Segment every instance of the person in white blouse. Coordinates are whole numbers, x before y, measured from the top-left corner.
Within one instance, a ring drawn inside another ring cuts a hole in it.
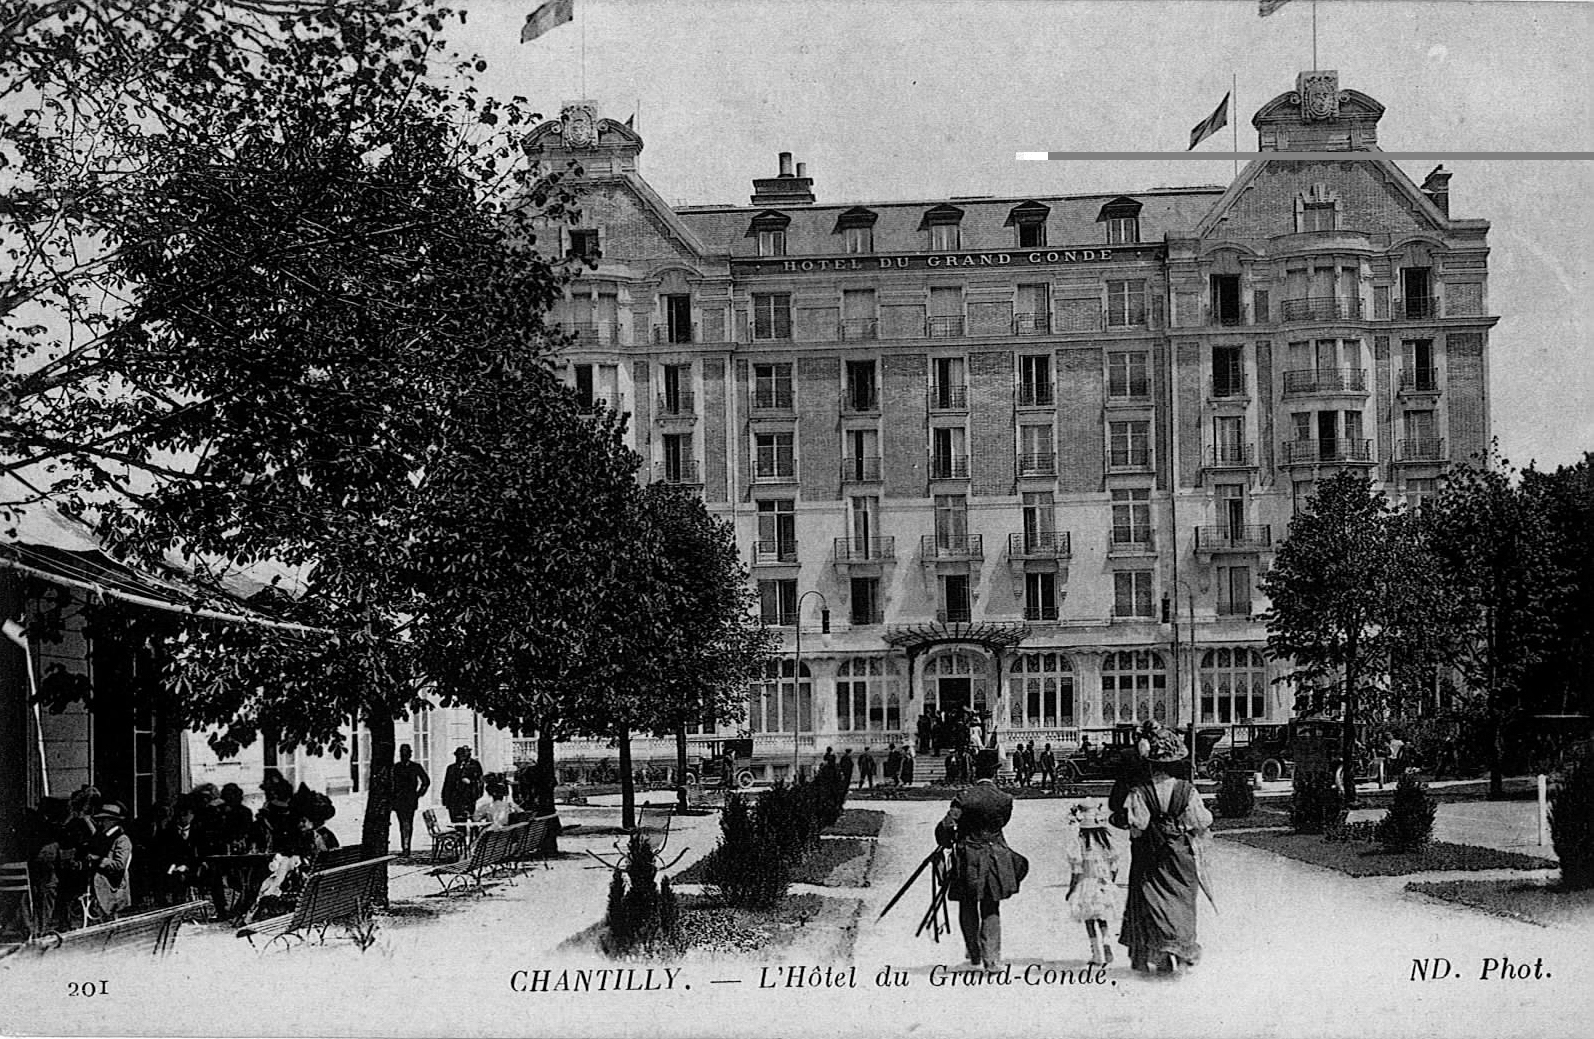
[[[487,780],[486,787],[487,794],[478,805],[473,816],[473,821],[486,823],[488,829],[503,829],[509,825],[511,815],[522,812],[521,807],[510,798],[509,784],[500,776],[494,775]]]

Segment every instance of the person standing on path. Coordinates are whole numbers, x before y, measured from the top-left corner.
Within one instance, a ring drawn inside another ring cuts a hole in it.
[[[1046,743],[1039,757],[1039,765],[1042,781],[1042,789],[1049,793],[1056,793],[1057,783],[1057,765],[1056,758],[1050,743]]]
[[[854,771],[854,761],[850,748],[845,748],[838,763],[843,787],[850,787]]]
[[[442,793],[442,801],[450,815],[451,821],[458,823],[468,821],[484,791],[483,771],[480,763],[472,759],[471,747],[461,745],[455,752],[455,762],[446,770]]]
[[[1066,897],[1072,919],[1084,923],[1089,937],[1092,953],[1090,964],[1104,966],[1112,963],[1113,955],[1108,935],[1108,919],[1115,907],[1117,887],[1118,857],[1112,846],[1104,808],[1092,801],[1074,805],[1070,812],[1070,828],[1075,830],[1067,852],[1071,878]]]
[[[946,897],[959,903],[959,921],[969,962],[991,971],[1002,965],[1000,903],[1017,893],[1029,866],[1026,859],[1008,847],[1003,831],[1012,814],[1014,797],[997,788],[993,782],[1001,760],[994,750],[978,754],[975,764],[976,783],[953,799],[948,812],[936,829],[937,844],[953,849]]]
[[[913,744],[909,742],[904,745],[900,764],[899,783],[903,786],[911,786],[914,780],[915,756]]]
[[[883,765],[883,783],[887,786],[896,786],[900,777],[901,763],[901,754],[895,743],[889,745],[889,749]]]
[[[408,857],[411,853],[415,812],[432,783],[424,768],[412,758],[412,745],[404,744],[399,747],[399,760],[393,767],[391,774],[392,798],[392,810],[397,819],[401,845],[401,855]]]
[[[873,788],[876,771],[876,761],[866,745],[858,761],[859,783],[860,790],[866,787]]]

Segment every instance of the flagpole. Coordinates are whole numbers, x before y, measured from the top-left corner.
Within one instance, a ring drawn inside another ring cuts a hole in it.
[[[580,65],[581,96],[584,100],[587,96],[585,74],[586,48],[586,27],[587,19],[586,8],[584,5],[581,16]],[[1315,20],[1314,22],[1314,56],[1315,54]],[[1315,0],[1314,1],[1314,19],[1315,17]]]
[[[1238,173],[1238,119],[1239,109],[1237,101],[1237,72],[1231,69],[1230,120],[1233,136],[1233,170],[1236,177]]]
[[[1318,69],[1318,48],[1317,25],[1317,0],[1312,0],[1312,68],[1314,71]]]

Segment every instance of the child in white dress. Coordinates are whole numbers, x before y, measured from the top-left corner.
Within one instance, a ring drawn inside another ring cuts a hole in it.
[[[1112,952],[1106,925],[1116,906],[1118,857],[1111,843],[1105,810],[1099,805],[1086,802],[1074,806],[1070,812],[1070,825],[1077,828],[1077,838],[1068,850],[1071,879],[1067,895],[1072,919],[1084,922],[1092,947],[1091,965],[1106,965],[1112,962]]]

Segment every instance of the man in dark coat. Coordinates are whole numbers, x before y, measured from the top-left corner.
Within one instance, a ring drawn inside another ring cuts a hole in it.
[[[866,786],[873,788],[877,767],[876,761],[867,746],[858,760],[859,788],[862,789]]]
[[[994,970],[1002,965],[1000,902],[1017,893],[1028,868],[1028,861],[1008,847],[1002,830],[1012,815],[1014,798],[996,787],[993,780],[999,766],[999,754],[989,750],[978,755],[975,764],[976,783],[953,800],[947,814],[936,828],[937,843],[953,850],[947,897],[959,903],[959,921],[970,963]]]
[[[415,813],[421,799],[429,790],[431,783],[429,776],[421,765],[413,760],[411,745],[405,744],[399,748],[399,761],[393,766],[391,774],[392,794],[392,811],[397,817],[402,855],[409,856],[411,851]]]
[[[471,816],[477,803],[484,793],[484,775],[480,763],[472,759],[471,747],[461,746],[455,750],[456,761],[447,768],[441,796],[443,804],[453,822],[466,822]]]
[[[894,743],[889,745],[889,750],[883,766],[883,779],[886,786],[896,786],[900,775],[902,755]]]
[[[1055,793],[1057,788],[1057,761],[1051,743],[1046,743],[1038,759],[1038,764],[1042,780],[1042,786],[1048,793]]]
[[[845,748],[838,763],[843,787],[850,787],[854,770],[854,761],[850,748]]]

